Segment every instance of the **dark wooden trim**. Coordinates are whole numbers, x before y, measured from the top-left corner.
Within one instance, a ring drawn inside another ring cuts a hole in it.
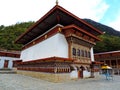
[[[0,56],[10,57],[19,58],[20,58],[20,54],[15,53],[11,52],[4,51],[0,51]]]

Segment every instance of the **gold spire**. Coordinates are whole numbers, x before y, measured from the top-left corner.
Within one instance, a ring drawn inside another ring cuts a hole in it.
[[[56,5],[58,5],[58,0],[56,0]]]

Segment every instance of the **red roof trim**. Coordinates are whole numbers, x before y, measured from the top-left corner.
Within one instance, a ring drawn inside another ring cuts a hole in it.
[[[47,13],[42,17],[32,26],[28,28],[28,30],[19,37],[18,38],[15,42],[15,43],[20,39],[26,34],[30,31],[35,27],[46,18],[50,15],[49,14],[53,12],[58,6],[57,4],[56,6],[55,6]]]
[[[20,58],[20,54],[11,52],[1,51],[0,52],[0,56],[12,57],[19,58]]]
[[[94,38],[99,41],[101,40],[97,37],[91,34],[77,26],[73,24],[74,25],[69,25],[62,28],[62,29],[66,29],[73,28],[78,30],[85,34],[89,35],[90,37]]]
[[[18,39],[19,40],[29,32],[41,22],[51,14],[54,10],[58,9],[64,12],[73,17],[79,21],[90,27],[96,31],[101,34],[104,34],[102,32],[95,28],[94,27],[83,20],[74,15],[60,6],[58,5],[55,6],[46,14],[40,19],[32,26],[24,33],[16,39],[15,43],[17,43]]]
[[[120,53],[120,50],[116,51],[112,51],[108,52],[97,53],[93,55],[102,55],[109,54]]]
[[[45,58],[33,60],[29,61],[31,60],[27,61],[21,62],[19,64],[32,63],[42,62],[51,61],[60,61],[67,62],[65,61],[71,62],[75,61],[74,60],[70,58],[55,57],[56,56],[52,57]]]
[[[73,17],[79,21],[80,21],[86,25],[90,27],[96,31],[101,34],[103,34],[103,32],[97,29],[90,24],[81,19],[75,15],[63,8],[64,7],[59,6],[58,8],[62,11],[63,11],[69,15]]]

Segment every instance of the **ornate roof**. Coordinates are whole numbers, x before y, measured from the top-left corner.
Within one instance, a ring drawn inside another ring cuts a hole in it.
[[[95,36],[102,34],[103,34],[103,33],[94,27],[78,17],[74,15],[68,11],[66,10],[62,7],[58,5],[55,5],[51,10],[40,19],[32,26],[24,33],[14,42],[17,43],[22,44],[26,44],[28,43],[34,39],[41,35],[51,28],[57,24],[61,24],[61,25],[65,26],[69,25],[74,24],[79,27],[86,31],[86,32],[90,33]]]

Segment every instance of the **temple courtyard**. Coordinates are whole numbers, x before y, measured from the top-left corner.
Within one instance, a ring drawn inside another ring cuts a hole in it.
[[[61,83],[55,83],[49,82],[42,80],[26,76],[15,74],[0,74],[0,90],[120,90],[120,76],[114,76],[113,80],[107,80],[106,81],[105,76],[101,75],[100,77],[94,78],[82,79],[76,80],[72,80],[67,82]]]

